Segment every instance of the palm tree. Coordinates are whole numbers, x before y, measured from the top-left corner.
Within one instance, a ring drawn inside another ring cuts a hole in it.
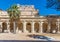
[[[8,14],[10,17],[10,21],[12,21],[14,25],[14,29],[13,27],[14,31],[13,29],[14,33],[16,33],[16,24],[19,19],[20,15],[20,11],[18,9],[19,7],[15,4],[13,5],[9,8],[7,10]]]

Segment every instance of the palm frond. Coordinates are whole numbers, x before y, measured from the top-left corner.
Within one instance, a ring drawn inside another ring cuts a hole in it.
[[[7,9],[8,15],[9,13],[10,18],[17,19],[18,19],[20,15],[20,11],[18,9],[17,5],[15,4],[13,5],[9,8]]]

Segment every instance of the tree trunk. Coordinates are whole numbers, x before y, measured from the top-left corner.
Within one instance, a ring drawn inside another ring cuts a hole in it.
[[[15,20],[13,24],[14,26],[13,30],[14,28],[14,34],[16,34],[16,21]]]

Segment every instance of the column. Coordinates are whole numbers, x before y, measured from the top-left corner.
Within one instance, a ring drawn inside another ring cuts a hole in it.
[[[56,25],[57,23],[57,27],[58,31],[57,33],[60,33],[59,29],[59,25],[60,23],[58,18]]]
[[[41,29],[40,26],[41,22],[39,22],[39,33],[41,33]]]
[[[43,33],[43,22],[41,22],[40,25],[40,32]]]
[[[23,32],[26,33],[26,23],[28,23],[24,21],[23,24]]]
[[[1,27],[2,29],[2,22],[0,22]]]
[[[7,29],[8,33],[10,33],[9,22],[7,22]]]
[[[58,32],[59,33],[60,33],[59,28],[60,21],[59,23],[59,21],[55,24],[57,24]]]
[[[39,33],[43,33],[43,22],[39,22]]]
[[[2,32],[2,22],[0,22],[0,32]]]
[[[47,33],[49,33],[51,28],[51,24],[49,22],[48,25]]]
[[[36,22],[31,22],[31,32],[34,33],[35,32],[34,29],[34,23]]]

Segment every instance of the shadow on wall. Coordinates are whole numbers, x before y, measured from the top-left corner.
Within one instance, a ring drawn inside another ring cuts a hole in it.
[[[35,39],[37,39],[49,41],[54,41],[54,38],[48,37],[42,35],[38,35],[32,34],[34,35],[26,35]]]

